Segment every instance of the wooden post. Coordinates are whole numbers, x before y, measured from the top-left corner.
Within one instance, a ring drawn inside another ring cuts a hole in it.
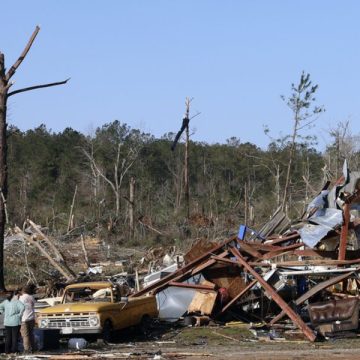
[[[344,218],[344,222],[341,229],[340,243],[339,246],[338,260],[345,260],[346,255],[347,239],[348,233],[348,229],[350,218],[350,204],[346,203],[345,202],[343,209]]]

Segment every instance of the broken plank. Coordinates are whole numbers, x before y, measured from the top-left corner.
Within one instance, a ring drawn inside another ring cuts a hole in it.
[[[209,251],[183,267],[173,273],[172,273],[156,282],[146,287],[138,292],[134,294],[130,295],[130,297],[137,297],[145,294],[149,292],[154,290],[159,291],[160,288],[166,287],[168,283],[176,278],[181,278],[185,273],[187,274],[192,271],[194,267],[200,264],[208,258],[214,253],[220,251],[223,247],[227,245],[236,239],[235,237],[232,237],[219,244],[214,247]],[[180,279],[176,279],[177,282]]]
[[[282,255],[288,252],[303,246],[305,245],[302,243],[298,243],[291,245],[282,247],[282,249],[269,252],[268,253],[263,255],[262,260],[268,260],[275,257]]]
[[[252,247],[250,244],[243,241],[238,238],[237,237],[237,242],[241,251],[243,251],[252,256],[255,258],[261,259],[262,258],[262,254]]]
[[[177,282],[173,281],[169,283],[169,286],[172,286],[184,288],[189,288],[197,290],[214,290],[215,288],[215,284],[211,285],[196,284],[192,284]]]
[[[299,315],[295,313],[295,312],[284,300],[276,291],[273,287],[264,280],[246,261],[237,249],[233,247],[230,250],[233,254],[244,267],[259,283],[277,304],[281,308],[282,308],[289,317],[302,331],[307,337],[311,342],[315,341],[316,337],[314,333],[303,321]]]

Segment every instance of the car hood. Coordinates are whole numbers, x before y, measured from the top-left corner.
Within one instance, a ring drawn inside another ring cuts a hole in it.
[[[93,303],[89,302],[87,303],[72,303],[60,304],[43,309],[39,311],[39,314],[45,314],[68,313],[80,313],[85,312],[83,313],[92,312],[98,312],[105,309],[110,308],[114,306],[115,305],[107,302],[101,302]]]

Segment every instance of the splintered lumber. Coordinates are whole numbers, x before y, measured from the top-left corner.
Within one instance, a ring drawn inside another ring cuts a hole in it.
[[[192,272],[195,266],[199,265],[214,253],[216,253],[222,249],[223,247],[236,240],[236,238],[232,237],[217,245],[207,252],[203,254],[193,261],[174,272],[161,279],[155,283],[148,286],[138,292],[129,296],[133,297],[137,297],[153,291],[159,292],[162,289],[167,286],[170,281],[178,281]],[[217,261],[212,260],[214,264]]]
[[[212,312],[214,308],[217,295],[217,291],[197,291],[188,308],[188,312],[189,314],[198,312],[203,315],[211,315]]]
[[[198,284],[190,284],[178,282],[172,281],[167,285],[172,286],[186,288],[188,288],[198,290],[210,290],[210,291],[215,289],[215,284],[210,285]]]
[[[288,252],[303,246],[305,245],[302,243],[297,243],[291,245],[282,247],[281,250],[277,250],[268,252],[268,253],[263,255],[262,258],[262,260],[268,260],[272,258],[276,257],[280,255],[283,255]]]
[[[272,286],[265,281],[246,261],[237,249],[233,247],[230,250],[237,259],[241,265],[243,265],[246,270],[253,276],[277,304],[281,308],[282,308],[289,317],[302,331],[307,337],[311,342],[315,341],[316,337],[314,333],[303,321],[298,314],[295,313],[292,309],[281,297]]]
[[[39,234],[43,239],[50,247],[54,253],[56,257],[57,261],[65,262],[64,258],[60,251],[58,250],[53,241],[42,232],[39,226],[29,219],[27,221],[35,231],[35,232]]]
[[[241,250],[254,257],[255,258],[261,259],[262,258],[262,254],[255,249],[249,244],[239,239],[237,239],[237,241]]]
[[[280,236],[276,238],[268,239],[266,240],[265,244],[273,245],[277,244],[291,240],[294,240],[300,238],[300,234],[296,232],[295,233],[290,235],[284,236]]]
[[[191,274],[191,275],[195,275],[216,263],[216,260],[212,259],[212,256],[210,256],[210,259],[196,267],[197,268],[192,269]],[[226,250],[217,256],[219,259],[224,258],[229,255],[229,252]]]
[[[85,245],[84,237],[82,233],[80,237],[82,250],[83,251],[86,265],[88,268],[90,265],[90,263],[88,257],[87,251]]]
[[[332,285],[339,283],[358,271],[358,269],[355,270],[344,274],[342,274],[337,276],[329,279],[318,284],[314,286],[309,290],[298,298],[294,302],[297,306],[303,303],[311,297],[315,295],[321,291],[327,288]],[[272,325],[279,321],[281,319],[286,315],[285,311],[281,311],[275,318],[271,320],[270,325]]]
[[[71,281],[75,279],[74,275],[52,258],[48,253],[41,245],[40,243],[33,238],[33,236],[30,236],[24,233],[19,227],[15,227],[15,231],[26,241],[38,248],[39,250],[43,255],[45,257],[49,260],[50,264],[54,266],[66,279],[67,281]]]

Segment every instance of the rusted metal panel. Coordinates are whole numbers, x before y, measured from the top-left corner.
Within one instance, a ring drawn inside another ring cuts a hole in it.
[[[195,260],[202,255],[207,253],[213,249],[217,244],[206,239],[201,239],[195,243],[191,248],[184,256],[184,257],[186,264],[187,264]]]
[[[346,298],[348,299],[333,300],[310,304],[308,309],[312,325],[316,327],[324,336],[326,333],[350,330],[355,330],[358,328],[359,320],[359,299],[355,298]]]
[[[345,203],[343,208],[344,222],[341,229],[341,234],[340,238],[339,251],[338,260],[343,260],[345,259],[347,243],[348,230],[350,217],[350,205],[347,203]]]
[[[355,270],[348,273],[339,275],[337,276],[322,282],[314,286],[309,290],[297,299],[295,301],[295,305],[299,305],[303,303],[311,297],[315,295],[321,291],[327,288],[332,285],[336,284],[344,280],[359,270]],[[285,311],[283,311],[275,317],[270,323],[270,325],[273,325],[286,315]]]

